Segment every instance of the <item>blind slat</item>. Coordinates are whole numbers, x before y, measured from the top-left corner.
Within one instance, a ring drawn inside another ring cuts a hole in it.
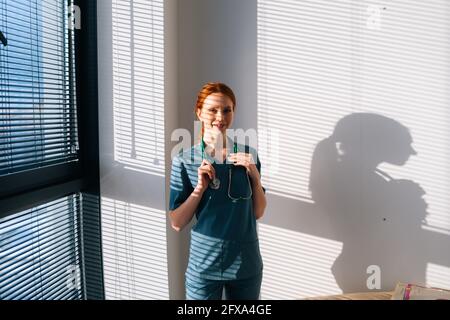
[[[73,251],[79,250],[79,246],[72,243],[71,239],[67,239],[67,234],[66,237],[65,242],[61,242],[59,247],[55,245],[51,248],[47,248],[27,257],[21,257],[19,261],[8,265],[9,270],[4,272],[2,275],[2,280],[0,283],[3,288],[17,284],[23,284],[27,278],[27,275],[34,272],[41,273],[44,269],[43,262],[48,261],[52,267],[56,267],[60,262],[62,257],[66,257],[74,258]],[[37,264],[36,262],[38,258],[41,263]]]
[[[16,164],[16,167],[23,171],[28,170],[50,166],[59,164],[61,163],[61,159],[57,158],[55,159],[47,159],[47,160],[36,163],[28,164],[30,163],[20,164]],[[78,156],[74,155],[71,159],[66,157],[65,159],[65,163],[77,162],[78,161]],[[0,171],[0,174],[11,174],[6,170],[2,171]]]
[[[60,151],[47,152],[47,150],[43,151],[45,152],[41,151],[38,155],[26,156],[15,157],[10,161],[13,162],[16,166],[22,165],[20,166],[32,164],[38,160],[40,163],[44,163],[47,161],[59,159],[68,159],[70,155],[70,154],[69,150],[63,153]],[[2,173],[7,170],[8,165],[6,165],[0,166],[0,173]],[[72,154],[72,158],[76,157],[77,155],[76,154]]]
[[[60,149],[60,144],[63,139],[63,137],[57,137],[52,139],[48,138],[45,139],[46,143],[47,144],[41,143],[37,143],[33,142],[28,145],[24,143],[21,143],[21,153],[23,152],[24,153],[31,152],[33,151],[29,149],[44,150],[50,150],[43,147],[46,146],[56,146]],[[0,143],[0,153],[6,150],[9,150],[6,148],[2,148]],[[56,141],[49,143],[49,141],[51,141],[54,140]]]
[[[22,135],[18,135],[11,138],[6,136],[1,139],[0,140],[0,147],[3,147],[5,145],[20,143],[22,148],[23,147],[27,147],[29,142],[35,143],[38,145],[44,141],[44,138],[38,139],[33,139],[37,136],[34,134],[24,134]],[[60,132],[46,131],[45,134],[45,141],[51,142],[51,141],[59,139],[65,139],[67,138],[62,136],[70,133],[67,131]]]
[[[66,211],[57,212],[55,209],[55,215],[52,215],[56,221],[50,221],[46,223],[39,223],[33,220],[29,221],[33,224],[21,228],[22,230],[12,237],[5,237],[4,249],[1,256],[0,260],[2,263],[2,267],[5,266],[8,261],[15,259],[23,254],[23,250],[28,248],[29,244],[33,243],[33,241],[41,241],[46,240],[47,237],[57,237],[58,231],[63,226],[69,225],[70,219],[67,215],[67,208],[62,208]],[[57,214],[61,215],[57,216]]]
[[[61,261],[61,265],[58,265],[59,271],[56,267],[52,269],[44,268],[41,270],[49,276],[43,279],[39,275],[34,279],[30,279],[23,285],[19,291],[14,290],[18,285],[13,286],[5,295],[7,299],[21,300],[40,299],[44,296],[45,300],[49,300],[53,292],[61,290],[67,290],[66,286],[67,276],[66,267],[65,263],[71,261],[71,259],[66,259]]]

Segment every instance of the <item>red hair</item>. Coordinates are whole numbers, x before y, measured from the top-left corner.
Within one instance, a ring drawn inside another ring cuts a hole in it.
[[[236,103],[236,99],[234,93],[230,87],[223,83],[217,82],[207,82],[202,88],[199,92],[197,97],[197,101],[194,109],[194,113],[197,114],[197,110],[202,109],[205,100],[210,94],[217,93],[221,93],[229,97],[233,104],[233,112],[235,109]],[[201,136],[203,136],[204,131],[203,124],[202,127]]]

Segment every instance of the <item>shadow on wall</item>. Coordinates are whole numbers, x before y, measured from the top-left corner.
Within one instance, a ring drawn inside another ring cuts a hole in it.
[[[337,240],[343,243],[342,251],[332,266],[332,271],[339,287],[345,292],[358,291],[368,278],[367,267],[373,265],[380,266],[382,287],[391,287],[393,281],[412,279],[425,283],[426,260],[423,260],[424,244],[421,234],[421,224],[425,217],[427,205],[423,199],[424,191],[418,184],[410,180],[397,180],[377,168],[383,162],[401,166],[405,164],[409,157],[416,154],[412,146],[412,138],[408,129],[396,121],[379,115],[366,113],[355,113],[342,118],[337,124],[332,135],[318,143],[313,154],[310,181],[310,189],[313,200],[320,210],[326,217],[332,227]]]
[[[414,181],[403,179],[395,179],[377,167],[384,162],[402,167],[416,151],[412,147],[412,138],[408,129],[397,121],[380,115],[368,113],[354,113],[344,117],[336,124],[333,134],[317,144],[312,159],[309,187],[314,204],[277,197],[273,197],[275,207],[280,206],[293,215],[276,224],[280,227],[342,242],[343,249],[332,265],[332,272],[337,284],[344,293],[368,291],[367,281],[371,274],[367,272],[369,266],[379,266],[381,290],[392,290],[399,281],[426,284],[426,269],[429,262],[450,266],[450,259],[444,248],[450,244],[447,236],[422,229],[427,213],[427,204],[424,199],[425,191]]]

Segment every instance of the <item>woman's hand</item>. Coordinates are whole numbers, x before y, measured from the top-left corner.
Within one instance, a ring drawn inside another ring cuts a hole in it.
[[[253,203],[254,215],[257,220],[261,218],[264,214],[265,209],[267,204],[263,187],[262,187],[260,179],[261,179],[260,174],[257,168],[254,160],[251,154],[243,153],[234,153],[230,154],[227,160],[237,166],[243,166],[245,167],[251,181],[253,193],[252,192]]]
[[[256,181],[260,179],[260,175],[252,155],[248,153],[244,153],[241,152],[237,153],[231,153],[228,158],[228,161],[232,163],[236,166],[243,166],[245,167],[250,178],[251,179]]]
[[[201,164],[198,169],[198,182],[196,188],[198,190],[202,192],[206,190],[208,186],[210,181],[212,181],[215,177],[215,170],[211,163],[209,162],[205,159],[204,158]]]

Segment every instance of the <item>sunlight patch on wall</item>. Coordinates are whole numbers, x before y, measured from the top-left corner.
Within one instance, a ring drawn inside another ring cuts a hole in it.
[[[411,157],[404,166],[395,166],[384,163],[379,167],[398,179],[408,179],[419,184],[426,193],[423,198],[428,203],[426,223],[422,228],[450,235],[450,215],[448,211],[450,200],[447,196],[450,192],[450,114],[449,109],[450,57],[450,25],[448,18],[450,3],[443,0],[435,1],[425,4],[420,1],[398,1],[394,3],[387,3],[379,13],[380,29],[359,28],[354,31],[359,41],[355,53],[359,58],[355,67],[358,83],[358,100],[362,112],[370,111],[379,113],[398,121],[410,130],[417,155]],[[357,9],[362,19],[370,19],[370,15],[365,10],[371,2],[363,0]]]
[[[339,221],[343,221],[342,234],[353,234],[348,216],[358,217],[360,230],[393,236],[393,240],[402,243],[401,235],[409,228],[418,234],[413,241],[424,238],[424,246],[434,249],[421,251],[417,257],[447,265],[449,253],[438,249],[449,241],[450,229],[450,108],[450,41],[449,1],[439,0],[425,3],[419,0],[378,2],[346,0],[332,3],[325,0],[308,1],[286,0],[257,0],[258,129],[279,132],[279,144],[275,146],[268,135],[259,136],[259,154],[263,164],[262,179],[268,195],[279,197],[291,205],[290,210],[295,211],[311,198],[309,187],[313,153],[325,145],[321,158],[315,158],[315,172],[321,172],[322,197],[314,197],[313,205],[322,222],[325,217],[338,218],[332,227],[340,228]],[[408,129],[413,140],[411,144],[394,130],[390,135],[383,136],[383,129],[361,127],[362,121],[341,127],[340,135],[332,135],[339,120],[355,113],[368,113],[381,115]],[[280,234],[279,247],[269,242],[265,244],[266,258],[276,257],[284,261],[294,249],[281,242],[287,236]],[[269,279],[284,279],[277,275],[276,268],[297,267],[297,259],[293,264],[279,263],[271,272],[269,259]],[[287,276],[285,283],[273,281],[270,287],[278,289],[280,299],[285,295],[284,288],[292,288]],[[338,156],[338,143],[347,144],[347,158]],[[418,155],[410,153],[403,161],[396,161],[408,152],[411,145]],[[437,283],[443,283],[439,272],[430,271]],[[424,272],[417,272],[410,276],[424,281]],[[311,294],[314,280],[302,290]],[[385,260],[397,250],[392,248],[386,251]],[[340,239],[331,233],[323,235],[331,240]],[[302,248],[304,239],[300,236],[297,247]],[[300,278],[307,273],[305,269],[299,269]],[[354,266],[354,261],[345,261],[347,267]],[[279,156],[275,157],[274,148],[279,148]],[[306,225],[302,231],[307,232],[312,228]],[[386,174],[376,177],[380,170]],[[304,261],[314,261],[309,256]],[[337,184],[329,177],[336,177]]]
[[[288,230],[263,224],[259,224],[259,237],[264,266],[264,272],[261,293],[261,299],[300,299],[308,297],[336,294],[343,293],[336,284],[333,276],[330,270],[333,263],[336,258],[342,250],[342,243],[298,232]]]
[[[160,176],[164,176],[164,81],[163,0],[148,1],[140,0],[114,0],[112,21],[113,27],[113,83],[114,123],[114,158],[127,168],[150,173]]]
[[[114,300],[169,299],[166,239],[166,217],[164,211],[103,197],[101,202],[102,214],[102,236],[104,267],[105,291],[105,298]]]
[[[258,0],[258,128],[280,131],[280,145],[281,155],[276,171],[266,170],[263,174],[263,181],[269,193],[282,194],[302,201],[310,196],[308,186],[312,154],[317,143],[331,134],[338,120],[347,115],[356,112],[368,112],[380,114],[395,120],[410,129],[417,156],[411,156],[408,162],[402,166],[390,165],[382,161],[379,167],[396,179],[408,179],[418,184],[425,191],[424,200],[428,203],[426,221],[423,228],[450,236],[450,197],[450,166],[450,114],[449,109],[450,59],[450,23],[447,16],[450,9],[448,1],[440,0],[425,4],[420,0],[389,2],[375,4],[371,1],[342,1],[332,4],[324,0],[305,2],[290,0],[276,1]],[[262,163],[272,163],[273,158],[272,146],[266,137],[260,137],[260,155]]]
[[[443,266],[431,263],[428,263],[426,273],[427,285],[433,287],[445,289],[450,290],[450,268],[445,266]]]
[[[351,13],[349,0],[332,4],[333,10],[324,10],[327,5],[324,1],[307,2],[259,0],[257,9],[258,63],[258,128],[279,132],[279,146],[270,142],[270,134],[259,137],[259,151],[262,163],[264,163],[263,183],[268,193],[283,194],[290,198],[301,200],[310,199],[308,185],[312,154],[317,143],[332,132],[333,127],[337,120],[352,111],[352,84],[351,25],[342,23],[350,20]],[[279,148],[280,157],[274,158],[273,148]],[[277,166],[272,164],[277,161]]]

